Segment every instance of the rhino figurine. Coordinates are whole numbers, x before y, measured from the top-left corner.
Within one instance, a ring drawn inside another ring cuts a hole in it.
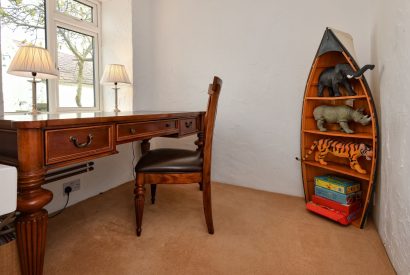
[[[328,130],[324,127],[324,123],[339,123],[341,130],[347,133],[354,133],[354,131],[349,128],[348,122],[351,121],[364,125],[368,125],[371,121],[371,117],[363,114],[363,110],[364,109],[360,108],[356,110],[346,105],[334,106],[320,105],[313,110],[313,115],[317,123],[317,126],[320,131],[326,131]]]

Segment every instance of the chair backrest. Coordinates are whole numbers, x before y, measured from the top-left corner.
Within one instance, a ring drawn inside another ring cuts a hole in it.
[[[213,82],[209,86],[208,92],[209,96],[208,105],[204,121],[204,138],[203,157],[204,161],[203,162],[203,178],[209,177],[210,179],[210,175],[212,152],[212,148],[213,134],[217,109],[218,100],[221,89],[222,84],[222,80],[218,77],[214,76]]]

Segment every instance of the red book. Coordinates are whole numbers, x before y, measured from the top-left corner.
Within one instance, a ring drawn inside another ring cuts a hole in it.
[[[357,201],[349,205],[341,204],[335,201],[322,197],[314,195],[312,195],[312,202],[319,205],[332,209],[345,215],[349,215],[354,212],[361,207],[361,202]]]
[[[305,207],[310,211],[320,215],[328,218],[341,224],[346,225],[350,224],[352,221],[359,217],[360,213],[362,209],[361,208],[357,209],[350,214],[348,215],[342,213],[326,207],[316,204],[312,202],[308,202]]]

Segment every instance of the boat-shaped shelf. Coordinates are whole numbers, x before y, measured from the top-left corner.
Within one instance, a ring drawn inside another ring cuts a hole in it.
[[[323,96],[318,97],[318,79],[323,70],[341,63],[347,63],[356,71],[360,68],[355,60],[355,54],[353,46],[353,41],[350,35],[327,27],[313,63],[306,85],[303,103],[301,134],[301,155],[305,156],[316,139],[329,138],[344,142],[366,143],[373,149],[373,158],[369,161],[362,157],[358,159],[362,168],[366,170],[367,174],[362,174],[350,168],[348,159],[336,157],[329,153],[324,160],[329,163],[325,166],[314,160],[314,153],[304,160],[302,158],[302,171],[305,199],[308,204],[314,194],[314,178],[321,175],[332,174],[359,182],[361,186],[363,208],[357,219],[352,222],[356,227],[364,228],[374,187],[378,157],[378,131],[377,116],[371,92],[364,76],[359,79],[349,80],[357,95],[349,97],[342,84],[339,88],[343,96],[335,97],[329,96],[327,88],[325,88]],[[325,124],[328,131],[322,132],[318,130],[312,111],[319,105],[349,105],[355,109],[364,107],[364,113],[372,117],[371,123],[365,126],[352,122],[348,126],[354,131],[353,135],[342,132],[338,124]]]

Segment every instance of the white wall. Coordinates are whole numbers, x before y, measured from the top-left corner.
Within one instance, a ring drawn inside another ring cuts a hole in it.
[[[132,39],[131,0],[105,0],[102,4],[102,59],[101,74],[107,64],[120,64],[125,65],[126,70],[131,81],[133,76]],[[121,111],[130,111],[134,108],[132,107],[133,95],[133,90],[131,85],[121,86],[118,92],[118,106]],[[113,86],[103,86],[103,107],[104,111],[113,111],[115,104],[115,95],[113,90]]]
[[[339,1],[317,0],[308,1],[228,0],[191,1],[187,0],[134,0],[133,5],[133,24],[135,97],[134,104],[136,109],[204,110],[207,100],[207,86],[214,74],[220,75],[224,82],[221,94],[214,139],[213,180],[293,195],[302,196],[303,192],[299,163],[294,158],[300,154],[300,117],[304,88],[312,62],[326,26],[334,27],[351,33],[355,40],[359,64],[369,63],[370,15],[366,11],[371,1],[357,1],[353,0]],[[168,141],[163,141],[159,146],[164,146]]]
[[[126,144],[117,147],[119,154],[95,160],[95,170],[91,172],[46,185],[45,188],[50,189],[54,196],[53,200],[46,208],[50,213],[60,209],[64,206],[66,198],[63,195],[63,183],[71,181],[79,178],[81,181],[81,190],[71,194],[69,205],[71,205],[129,181],[133,179],[133,161],[132,144]],[[102,4],[102,69],[108,64],[115,63],[124,64],[131,80],[133,75],[132,72],[133,67],[132,48],[131,0],[105,0]],[[122,86],[119,92],[119,108],[123,111],[132,110],[132,86]],[[104,87],[104,110],[111,112],[114,107],[114,93],[110,87]],[[136,142],[134,145],[137,161],[140,155],[139,147]],[[132,193],[129,198],[132,199]]]
[[[4,102],[3,98],[2,83],[2,67],[3,69],[2,62],[2,58],[0,58],[0,116],[3,116],[4,114]],[[0,56],[2,56],[1,53],[1,46],[0,49]],[[0,29],[0,38],[1,36],[1,27]]]
[[[410,21],[410,2],[406,0],[393,0],[389,1],[380,1],[379,9],[375,15],[371,41],[372,49],[372,60],[376,60],[376,68],[374,80],[374,93],[379,112],[381,135],[381,162],[379,172],[379,180],[376,191],[374,215],[379,232],[392,263],[398,274],[410,274],[410,186],[409,182],[410,174],[410,144],[409,140],[410,134],[410,95],[409,91],[410,83],[410,35],[409,31]]]

